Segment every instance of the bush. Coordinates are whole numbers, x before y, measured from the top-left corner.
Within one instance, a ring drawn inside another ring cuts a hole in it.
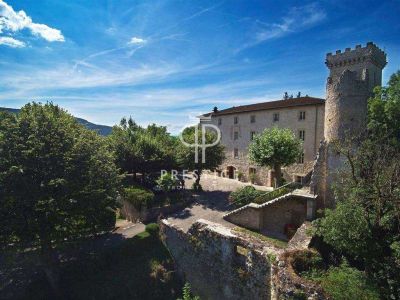
[[[197,296],[194,296],[192,293],[190,284],[188,283],[186,283],[183,288],[182,294],[183,292],[183,298],[177,300],[199,300],[201,299]]]
[[[256,190],[254,187],[250,186],[245,186],[247,187],[240,188],[230,194],[231,201],[238,206],[242,206],[252,202],[263,193],[263,192]]]
[[[359,299],[362,300],[376,300],[380,299],[379,294],[376,289],[367,279],[364,273],[356,269],[351,267],[345,262],[341,266],[337,267],[333,267],[329,269],[328,273],[322,277],[321,285],[324,289],[326,293],[328,293],[333,300]]]
[[[156,182],[162,189],[165,192],[170,191],[177,186],[178,186],[179,183],[177,179],[170,173],[163,173]]]
[[[123,198],[123,200],[127,201],[131,204],[137,209],[139,210],[143,207],[149,207],[152,205],[154,198],[154,193],[151,191],[145,188],[137,186],[133,187],[129,187],[124,189],[122,194]]]
[[[149,233],[150,235],[154,236],[158,235],[159,229],[159,225],[155,223],[150,223],[145,226],[145,231]]]
[[[280,188],[275,190],[268,193],[260,193],[260,196],[255,198],[253,202],[258,204],[262,204],[272,200],[276,198],[284,195],[288,193],[292,192],[292,189],[286,187],[282,187]]]

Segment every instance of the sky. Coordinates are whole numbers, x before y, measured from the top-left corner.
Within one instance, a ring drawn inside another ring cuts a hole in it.
[[[124,116],[130,116],[141,125],[152,123],[167,126],[172,133],[178,132],[199,114],[211,111],[215,105],[220,109],[245,104],[281,99],[285,91],[295,95],[299,92],[316,97],[325,97],[325,84],[328,71],[324,63],[326,53],[372,41],[387,52],[389,62],[384,71],[384,85],[392,73],[400,69],[400,0],[384,1],[355,0],[351,1],[330,0],[320,1],[219,0],[67,0],[0,0],[0,106],[18,108],[31,101],[52,101],[77,116],[99,124],[114,125]]]

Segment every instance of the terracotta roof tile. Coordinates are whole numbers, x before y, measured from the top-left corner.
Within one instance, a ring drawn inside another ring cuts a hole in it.
[[[317,105],[325,105],[325,100],[320,98],[316,98],[307,96],[305,97],[295,98],[286,100],[282,100],[272,101],[240,106],[233,107],[215,112],[205,114],[202,116],[207,116],[211,115],[215,116],[248,112],[266,110],[284,108],[294,107],[298,106]]]

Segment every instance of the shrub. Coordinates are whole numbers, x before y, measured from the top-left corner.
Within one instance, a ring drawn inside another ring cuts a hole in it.
[[[286,187],[282,187],[280,188],[275,190],[268,193],[259,193],[261,194],[252,201],[258,204],[262,204],[272,200],[276,198],[284,195],[288,193],[292,192],[292,189]]]
[[[255,173],[251,173],[249,176],[250,181],[253,185],[255,183],[257,179],[257,175]]]
[[[241,181],[242,181],[242,180],[244,176],[243,172],[239,171],[237,175],[238,180]]]
[[[145,231],[149,233],[150,235],[154,236],[158,234],[159,230],[159,225],[155,223],[150,223],[145,226]]]
[[[199,300],[201,299],[197,296],[193,296],[191,290],[190,284],[188,283],[186,283],[183,288],[183,298],[177,300]]]
[[[178,185],[178,180],[170,173],[163,173],[156,182],[162,189],[164,191],[170,191]]]
[[[151,191],[145,188],[137,186],[133,187],[129,187],[124,189],[122,194],[124,200],[129,202],[131,204],[137,209],[139,210],[143,207],[149,207],[152,205],[154,198],[154,193]]]
[[[240,188],[230,194],[231,201],[234,203],[238,206],[242,206],[252,202],[258,197],[262,194],[262,192],[255,189],[254,187],[250,186],[245,186],[247,187]]]
[[[379,294],[375,288],[367,279],[364,273],[356,269],[351,267],[345,262],[341,266],[337,267],[333,267],[329,269],[328,273],[322,277],[321,285],[324,289],[331,297],[334,300],[356,299],[365,300],[376,300],[380,299]]]

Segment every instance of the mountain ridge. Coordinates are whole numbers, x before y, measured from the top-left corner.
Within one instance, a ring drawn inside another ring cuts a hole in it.
[[[80,118],[74,116],[78,123],[79,123],[87,128],[91,130],[97,131],[100,135],[106,136],[110,134],[112,129],[112,127],[111,126],[103,125],[92,123],[84,119]],[[19,113],[20,109],[1,107],[0,106],[0,111],[6,111],[11,113],[15,113],[15,114]]]

